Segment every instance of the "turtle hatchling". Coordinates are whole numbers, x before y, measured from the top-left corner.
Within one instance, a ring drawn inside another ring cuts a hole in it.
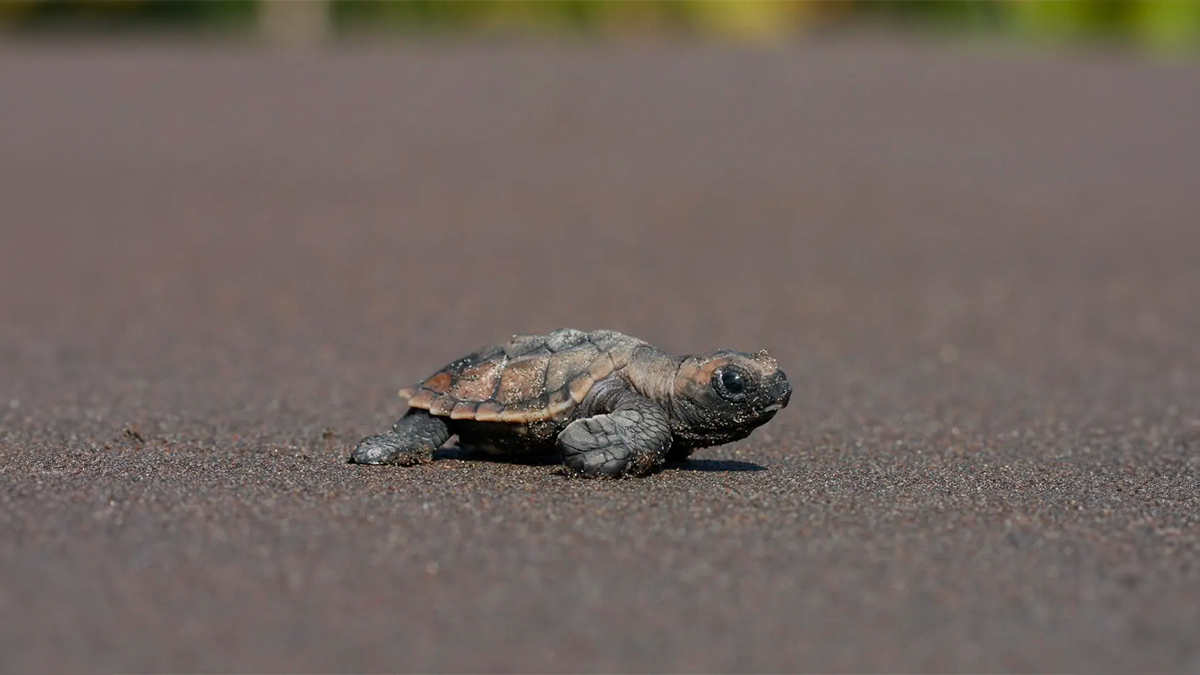
[[[361,440],[350,457],[352,463],[412,465],[431,461],[433,452],[456,434],[462,447],[504,454],[559,454],[570,472],[586,476],[646,475],[666,461],[687,458],[693,450],[743,439],[788,404],[792,388],[775,360],[765,351],[746,353],[719,349],[700,355],[672,357],[639,339],[609,330],[587,332],[563,328],[546,335],[518,335],[505,345],[485,348],[451,363],[423,381],[400,390],[400,396],[408,400],[409,410],[388,432]]]

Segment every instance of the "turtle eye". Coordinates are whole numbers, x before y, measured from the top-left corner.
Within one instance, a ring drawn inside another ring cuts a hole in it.
[[[741,372],[733,368],[727,368],[720,373],[720,391],[726,399],[736,399],[741,398],[745,391],[745,381]]]

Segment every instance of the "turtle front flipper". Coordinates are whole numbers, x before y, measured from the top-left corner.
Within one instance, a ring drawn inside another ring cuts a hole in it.
[[[444,418],[431,415],[427,410],[414,408],[392,426],[391,430],[383,434],[364,438],[356,447],[350,457],[350,463],[367,464],[394,464],[405,466],[426,463],[432,460],[432,453],[449,439],[451,434]]]
[[[572,421],[559,435],[556,441],[569,471],[586,476],[646,475],[663,462],[672,440],[667,414],[659,405],[641,395],[627,394],[610,412]]]

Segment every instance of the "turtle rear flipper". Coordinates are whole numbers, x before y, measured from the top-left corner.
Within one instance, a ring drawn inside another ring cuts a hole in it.
[[[365,438],[356,447],[350,457],[350,463],[367,464],[397,464],[405,467],[432,461],[432,453],[449,439],[451,434],[444,418],[435,416],[423,409],[413,408],[386,433]]]
[[[568,470],[586,476],[646,475],[662,463],[671,444],[671,434],[667,415],[661,406],[642,396],[630,393],[624,396],[611,412],[573,421],[559,434],[557,442]]]

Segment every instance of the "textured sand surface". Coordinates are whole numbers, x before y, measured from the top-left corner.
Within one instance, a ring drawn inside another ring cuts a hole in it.
[[[449,46],[343,47],[316,54],[276,54],[240,46],[0,46],[0,671],[963,671],[1200,671],[1200,73],[1195,66],[1139,64],[1116,56],[1026,56],[848,41],[758,52],[719,48]],[[673,352],[769,348],[796,386],[791,406],[753,436],[645,480],[571,481],[548,465],[476,461],[455,451],[415,470],[345,465],[348,448],[404,411],[394,391],[475,347],[562,326],[621,329]]]

